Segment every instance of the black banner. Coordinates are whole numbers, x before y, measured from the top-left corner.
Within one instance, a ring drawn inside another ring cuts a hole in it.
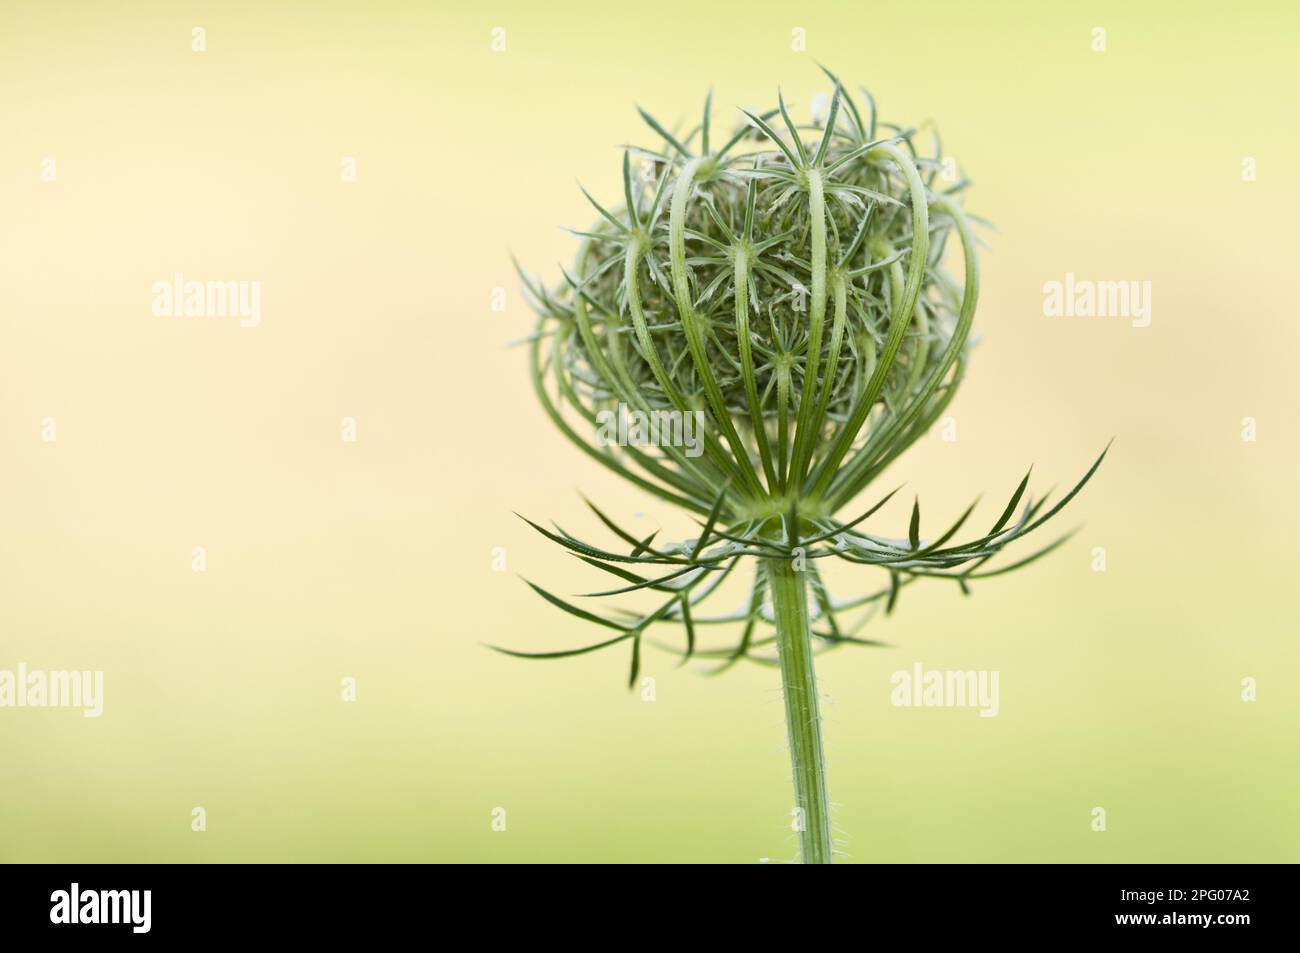
[[[711,877],[708,887],[682,883],[685,874],[648,871],[617,884],[606,874],[595,893],[580,870],[540,878],[496,872],[479,883],[479,871],[419,866],[12,866],[5,868],[9,885],[0,895],[0,919],[6,939],[72,940],[89,948],[105,943],[260,938],[400,937],[419,927],[435,942],[446,928],[532,922],[575,927],[593,917],[630,917],[629,928],[673,929],[673,905],[685,903],[690,919],[734,902],[740,922],[753,922],[758,911],[777,933],[815,914],[831,932],[860,931],[863,938],[901,931],[927,939],[968,934],[974,939],[1134,935],[1179,943],[1200,937],[1227,944],[1247,937],[1291,934],[1293,913],[1285,901],[1294,872],[1285,866],[865,866],[835,887],[844,903],[832,903],[824,882],[764,871],[752,881]]]

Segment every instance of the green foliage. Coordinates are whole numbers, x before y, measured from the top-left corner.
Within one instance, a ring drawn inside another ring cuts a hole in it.
[[[1002,515],[990,530],[962,544],[949,544],[974,510],[974,503],[932,543],[920,538],[921,507],[915,502],[906,541],[872,534],[858,528],[898,491],[894,490],[854,520],[785,518],[781,535],[773,534],[763,521],[752,520],[719,528],[707,522],[700,537],[657,549],[646,547],[602,514],[601,518],[622,541],[634,543],[629,554],[604,550],[559,530],[553,532],[527,520],[534,529],[589,564],[630,582],[629,586],[585,594],[584,598],[607,598],[646,588],[667,595],[660,606],[647,613],[619,612],[615,618],[599,617],[530,583],[548,602],[580,619],[622,631],[620,637],[574,649],[532,653],[498,649],[518,657],[555,658],[581,654],[631,639],[636,649],[650,625],[676,623],[684,626],[686,639],[680,647],[659,641],[654,644],[685,659],[693,655],[722,660],[718,672],[743,659],[768,665],[777,664],[770,652],[777,636],[754,637],[755,627],[775,625],[764,608],[765,575],[760,563],[755,566],[748,605],[739,612],[711,616],[691,615],[746,557],[783,559],[804,568],[814,599],[811,634],[823,651],[845,645],[879,646],[883,643],[858,636],[883,603],[887,615],[895,609],[900,590],[920,578],[948,579],[969,595],[971,581],[996,576],[1030,564],[1066,542],[1069,532],[1012,563],[989,569],[986,564],[1012,543],[1031,533],[1056,516],[1093,476],[1106,454],[1104,450],[1078,483],[1057,503],[1044,511],[1048,497],[1025,498],[1028,474],[1014,491]],[[820,561],[829,557],[888,571],[888,585],[866,595],[842,601],[833,600],[822,580]],[[742,634],[734,648],[695,650],[695,631],[699,626],[738,625]],[[626,563],[643,567],[644,576],[623,568]],[[1024,504],[1017,519],[1010,520],[1024,498]],[[863,610],[855,620],[846,616],[856,610]]]

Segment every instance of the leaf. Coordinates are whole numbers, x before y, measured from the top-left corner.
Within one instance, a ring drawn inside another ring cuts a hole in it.
[[[747,191],[744,223],[743,228],[743,236],[746,242],[752,242],[753,236],[753,226],[755,214],[757,186],[755,181],[751,179],[748,184]]]
[[[889,493],[865,513],[848,523],[840,524],[833,530],[804,541],[809,545],[824,541],[840,534],[860,524],[880,509],[902,488],[902,484]]]
[[[848,636],[836,637],[823,635],[820,633],[813,633],[818,635],[833,646],[832,647],[840,645],[859,645],[867,647],[882,648],[892,648],[895,644],[877,640],[863,639],[852,636]]]
[[[684,560],[674,559],[670,557],[630,557],[604,551],[589,545],[566,534],[561,536],[549,531],[516,512],[515,514],[540,533],[563,547],[581,555],[585,555],[602,560],[616,562],[657,564],[661,565],[672,564],[683,564]]]
[[[596,559],[575,553],[572,554],[590,565],[630,582],[645,582],[646,578],[630,571],[614,565],[608,565]]]
[[[682,659],[682,665],[694,655],[696,644],[696,639],[694,626],[690,611],[690,601],[684,593],[680,600],[682,619],[686,635],[686,652]]]
[[[648,222],[648,227],[653,228],[657,221],[661,210],[661,202],[666,190],[666,186],[669,180],[669,175],[670,167],[665,165],[664,171],[661,176],[647,216]]]
[[[877,122],[877,110],[874,98],[870,91],[864,87],[860,86],[860,90],[863,94],[867,102],[869,109],[869,119],[865,124],[866,133],[868,138],[874,138],[876,134]]]
[[[856,196],[863,196],[878,203],[901,208],[906,206],[900,200],[881,192],[863,187],[840,183],[836,183],[828,187],[828,192],[832,194],[847,193]]]
[[[823,635],[821,637],[833,640],[841,640],[845,638],[839,627],[831,600],[819,573],[816,568],[812,568],[811,577],[811,587],[816,601],[823,616],[827,621],[830,632],[829,636]]]
[[[846,277],[851,279],[859,277],[866,274],[874,272],[886,267],[901,259],[911,249],[900,249],[883,259],[876,261],[857,269],[852,270],[846,273]]]
[[[736,662],[745,657],[752,643],[753,632],[756,625],[762,604],[765,587],[763,572],[756,572],[755,580],[745,619],[745,624],[740,641],[724,663],[707,674],[717,676],[733,666]]]
[[[739,143],[750,130],[747,125],[742,125],[741,127],[714,157],[720,161],[727,153]],[[775,116],[778,110],[772,109],[760,114],[760,117],[765,120]]]
[[[1032,465],[1017,488],[1002,514],[989,532],[989,536],[996,535],[1006,524],[1013,514],[1020,500],[1026,489],[1032,470]]]
[[[627,226],[616,218],[599,203],[594,198],[588,191],[583,184],[579,181],[578,186],[584,195],[601,216],[613,225],[621,232],[627,232]]]
[[[641,541],[623,529],[618,525],[602,511],[589,499],[583,495],[579,494],[585,503],[605,526],[630,545],[640,547],[644,545]],[[634,551],[633,555],[638,555]]]
[[[542,659],[570,657],[589,653],[619,643],[634,635],[635,631],[628,631],[609,640],[575,649],[549,652],[523,652],[489,644],[485,646],[495,651],[513,657],[531,659]]]
[[[685,158],[691,158],[691,153],[652,116],[641,107],[637,106],[638,112],[646,123]]]
[[[981,578],[989,578],[1011,572],[1027,565],[1046,555],[1065,543],[1077,533],[1077,528],[1062,536],[1047,546],[1020,560],[1009,565],[992,570],[963,574],[964,578],[972,579]]]
[[[838,264],[843,269],[858,252],[863,242],[872,217],[873,205],[863,216],[851,243],[843,253]]]
[[[1077,484],[1053,507],[1045,514],[1027,527],[1021,535],[1029,532],[1042,525],[1062,509],[1083,487],[1091,478],[1097,470],[1107,454],[1112,443],[1113,438],[1097,459]]]
[[[790,150],[771,126],[763,119],[743,109],[741,111],[751,123],[773,142],[787,158],[792,167],[798,168],[800,164],[794,153]]]
[[[865,155],[881,145],[888,143],[894,143],[899,140],[895,137],[888,137],[863,143],[836,159],[827,169],[828,174],[833,174],[844,166]]]
[[[629,690],[633,690],[640,670],[641,652],[641,631],[637,630],[634,636],[632,649],[629,681],[628,686]]]
[[[577,237],[597,241],[610,242],[621,246],[625,244],[626,240],[623,236],[586,231],[565,226],[560,226],[561,230]]]
[[[820,166],[826,154],[833,137],[840,104],[840,89],[837,83],[829,111],[825,129],[821,142],[813,160],[813,165]]]
[[[859,140],[865,138],[865,132],[859,111],[852,99],[843,88],[841,83],[837,76],[823,65],[819,64],[820,68],[832,81],[838,91],[842,92],[843,98],[852,118]]]
[[[658,551],[650,548],[650,545],[657,536],[660,530],[656,530],[642,540],[638,541],[634,541],[634,547],[630,555],[637,558],[642,552],[650,551],[656,555],[661,555]]]
[[[663,589],[666,583],[692,572],[705,572],[712,571],[712,567],[690,565],[674,571],[656,579],[644,579],[638,583],[619,589],[581,594],[585,598],[597,598],[623,594],[647,588]]]
[[[790,133],[801,160],[800,166],[806,166],[808,162],[808,156],[797,127],[793,121],[786,107],[781,90],[778,87],[778,104],[780,113],[785,124]]]
[[[939,551],[943,544],[954,536],[972,513],[979,501],[978,497],[962,514],[949,529],[934,542],[921,551],[918,555],[926,556]]]
[[[702,133],[701,146],[702,154],[709,155],[709,149],[710,120],[713,92],[711,88],[706,97],[703,113],[702,122]]]
[[[715,525],[725,499],[730,481],[729,477],[724,483],[709,514],[703,531],[689,557],[692,562],[696,560],[705,547],[709,536]]]
[[[622,630],[627,628],[620,623],[609,620],[573,605],[567,602],[528,580],[523,579],[529,586],[551,604],[580,619],[611,628]]]
[[[622,171],[626,206],[629,217],[634,227],[639,227],[640,223],[636,203],[633,196],[632,178],[630,168],[630,153],[625,149],[623,156],[623,166]]]
[[[919,498],[915,498],[909,528],[909,542],[912,549],[915,550],[919,548],[919,531],[920,521]]]

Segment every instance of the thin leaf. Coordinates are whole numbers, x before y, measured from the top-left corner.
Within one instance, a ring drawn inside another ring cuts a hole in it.
[[[989,536],[996,535],[1009,521],[1026,489],[1032,470],[1032,465],[1017,488],[1002,514],[989,532]]]
[[[623,180],[626,204],[629,217],[634,227],[639,227],[640,222],[636,205],[633,195],[632,180],[630,168],[630,153],[625,149],[623,157]]]
[[[894,489],[862,515],[847,523],[839,525],[833,530],[805,541],[806,544],[812,544],[824,541],[840,534],[860,524],[880,509],[903,487],[901,485]]]
[[[631,658],[630,673],[628,685],[629,690],[633,690],[640,670],[641,648],[641,631],[639,630],[634,634]]]
[[[689,557],[692,562],[696,560],[704,548],[715,525],[725,499],[730,480],[728,479],[724,484],[709,514],[702,533]]]
[[[820,166],[826,154],[833,136],[840,103],[840,89],[837,84],[831,104],[823,137],[813,160],[813,165]]]
[[[605,526],[630,545],[636,547],[643,546],[642,542],[619,526],[589,499],[583,495],[579,494],[585,503]],[[633,555],[637,555],[634,551]]]
[[[607,561],[630,563],[670,564],[681,564],[685,561],[669,557],[628,557],[604,551],[567,535],[558,535],[549,531],[519,514],[517,515],[541,534],[564,547],[576,553]]]
[[[609,565],[599,560],[574,553],[575,556],[590,565],[630,582],[637,583],[647,582],[646,577],[614,565]]]
[[[753,236],[753,226],[755,218],[756,198],[757,187],[755,181],[751,179],[748,183],[743,231],[743,235],[746,242],[752,242]]]
[[[978,497],[961,515],[948,530],[944,533],[934,542],[921,551],[916,555],[925,556],[938,552],[943,544],[954,536],[972,513],[979,501]]]
[[[1097,470],[1108,452],[1113,441],[1113,437],[1101,454],[1077,484],[1053,507],[1049,511],[1026,528],[1021,535],[1029,532],[1042,525],[1059,512],[1083,487],[1091,478]]]
[[[747,126],[742,126],[723,147],[714,158],[720,160],[733,148],[751,131]],[[771,109],[759,115],[765,120],[775,116],[778,110]]]
[[[620,589],[580,594],[585,598],[597,598],[623,594],[647,588],[663,589],[666,583],[692,572],[704,572],[711,571],[711,567],[704,567],[691,565],[682,568],[655,579],[644,579],[639,582]]]
[[[646,123],[685,158],[691,158],[691,153],[652,116],[642,107],[638,106],[638,112]]]
[[[680,601],[682,619],[686,635],[686,651],[682,659],[682,665],[694,655],[696,644],[696,638],[694,626],[690,612],[690,601],[684,593]]]
[[[592,196],[580,181],[578,186],[584,195],[597,211],[604,218],[622,232],[627,232],[627,226],[616,218],[609,212]]]
[[[972,579],[981,578],[989,578],[1011,572],[1030,564],[1061,546],[1077,533],[1077,528],[1062,536],[1047,546],[1016,562],[993,570],[963,574],[964,578]]]
[[[485,646],[497,652],[517,658],[536,659],[565,658],[589,653],[619,643],[634,635],[635,631],[629,631],[609,640],[575,649],[546,652],[523,652],[489,644]]]
[[[785,104],[781,90],[778,87],[778,104],[780,113],[786,126],[790,133],[800,157],[802,166],[806,166],[808,162],[808,156],[797,127],[791,117]]]
[[[706,97],[703,113],[701,146],[702,154],[709,155],[709,143],[710,123],[711,107],[713,92],[711,88]]]
[[[792,167],[797,168],[801,165],[794,152],[790,150],[771,126],[763,119],[743,109],[740,111],[746,116],[750,123],[756,127],[784,153]]]
[[[861,140],[866,136],[859,111],[852,99],[843,88],[841,83],[837,76],[823,65],[819,64],[820,68],[832,81],[835,85],[836,89],[842,91],[845,103],[848,108],[859,139]]]
[[[662,555],[656,550],[651,549],[650,545],[660,532],[660,530],[655,530],[642,540],[638,541],[633,540],[634,547],[630,554],[633,558],[639,556],[641,553],[649,551],[657,555]]]
[[[624,625],[602,617],[573,605],[567,602],[528,580],[523,580],[536,592],[553,605],[585,621],[620,630],[626,629]]]

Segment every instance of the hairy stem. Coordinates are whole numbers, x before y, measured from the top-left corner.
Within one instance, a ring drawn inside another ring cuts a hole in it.
[[[786,717],[795,791],[794,825],[799,834],[802,863],[832,863],[832,845],[819,708],[808,622],[808,608],[804,576],[785,558],[768,558],[765,562],[772,597],[778,640]]]

